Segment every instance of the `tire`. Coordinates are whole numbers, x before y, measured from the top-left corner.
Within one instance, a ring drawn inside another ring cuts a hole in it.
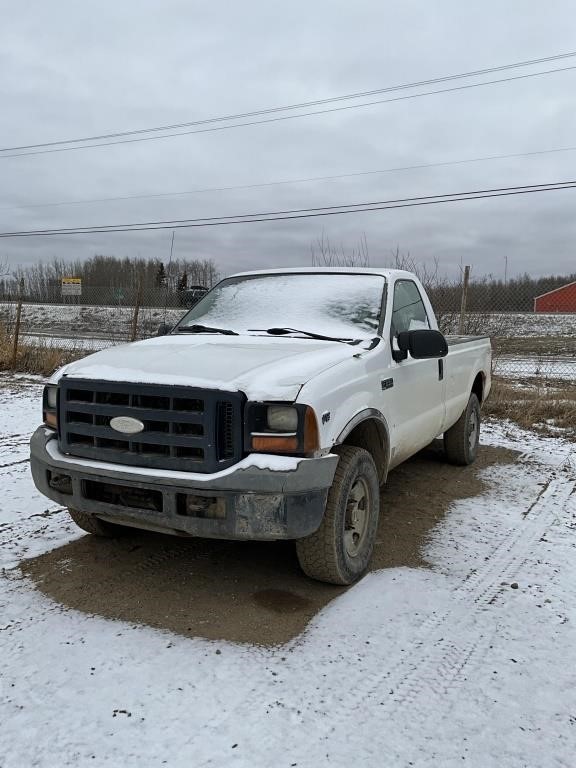
[[[69,515],[77,526],[88,533],[102,537],[113,538],[121,535],[126,532],[126,527],[112,523],[100,519],[94,516],[74,509],[68,508]]]
[[[477,457],[479,441],[481,421],[480,405],[477,395],[473,393],[470,397],[466,408],[458,420],[444,435],[444,444],[447,460],[453,464],[463,466],[472,464]]]
[[[296,542],[298,560],[304,573],[317,580],[338,585],[350,585],[366,573],[373,551],[379,518],[379,478],[373,459],[366,450],[351,446],[342,446],[334,451],[340,458],[328,496],[325,513],[319,529],[311,535]]]

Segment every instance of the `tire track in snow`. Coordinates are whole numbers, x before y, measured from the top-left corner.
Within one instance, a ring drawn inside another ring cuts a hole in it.
[[[48,539],[55,542],[53,546],[59,546],[66,542],[62,541],[64,525],[60,516],[67,510],[62,507],[50,507],[41,512],[16,518],[0,524],[0,578],[18,571],[19,565],[22,560],[39,554],[33,542],[37,539]],[[32,549],[28,546],[32,542]],[[45,550],[41,546],[41,551]]]
[[[34,538],[42,534],[45,528],[45,524],[32,523],[31,525],[27,525],[32,519],[40,519],[45,520],[68,510],[64,507],[57,507],[52,509],[47,509],[43,512],[30,515],[25,518],[0,524],[0,545],[5,545],[9,544],[10,534],[14,533],[21,537],[23,533]]]
[[[63,507],[52,507],[16,520],[0,524],[0,552],[3,556],[0,560],[0,615],[2,619],[2,628],[6,630],[6,638],[0,637],[0,696],[5,695],[2,691],[2,666],[6,674],[18,668],[18,661],[26,645],[26,629],[44,619],[51,614],[64,613],[66,609],[61,605],[53,601],[45,601],[39,613],[36,607],[28,612],[22,609],[22,604],[26,605],[26,594],[35,595],[36,587],[20,571],[20,563],[23,558],[33,556],[38,553],[29,554],[26,550],[26,543],[32,539],[56,536],[62,529],[61,514],[67,510]],[[57,542],[56,547],[63,542]]]
[[[409,707],[412,721],[416,726],[429,720],[431,703],[437,716],[442,708],[444,715],[450,710],[450,693],[465,681],[465,675],[486,653],[497,628],[486,616],[481,616],[497,598],[504,588],[503,582],[513,579],[529,556],[534,546],[557,518],[557,509],[561,511],[576,488],[572,479],[558,478],[554,474],[511,538],[503,538],[482,566],[453,591],[454,607],[423,622],[416,638],[407,652],[398,659],[390,671],[381,670],[363,681],[351,691],[344,710],[329,719],[319,736],[325,739],[348,719],[350,711],[361,705],[366,713],[377,697],[382,703],[377,707],[377,716],[393,720],[396,714]],[[463,643],[460,638],[471,636],[475,639]]]
[[[21,464],[27,463],[31,460],[28,458],[18,460],[14,461],[4,464],[0,464],[0,469],[4,469],[7,468]]]
[[[470,575],[455,591],[455,596],[459,599],[471,599],[476,605],[487,607],[501,590],[503,580],[512,580],[522,566],[534,545],[543,535],[556,518],[556,508],[562,509],[574,491],[574,481],[567,478],[557,478],[555,472],[536,500],[523,515],[523,520],[510,538],[503,538],[493,551],[486,563]]]
[[[0,436],[0,469],[4,467],[9,467],[17,463],[20,458],[23,463],[29,460],[29,442],[30,438],[29,434],[15,434],[6,436],[7,435]]]
[[[553,523],[575,489],[575,483],[560,470],[555,470],[535,501],[513,527],[499,533],[497,543],[481,565],[464,578],[453,591],[450,607],[425,619],[415,633],[412,640],[389,664],[372,664],[373,673],[353,674],[354,684],[350,686],[344,701],[326,710],[323,702],[331,697],[330,685],[309,693],[310,701],[302,703],[299,712],[294,706],[284,705],[297,728],[305,729],[309,716],[314,715],[314,731],[316,740],[328,742],[333,733],[347,727],[352,712],[362,710],[364,726],[369,712],[374,719],[392,721],[409,708],[411,721],[416,726],[429,720],[431,705],[436,715],[445,714],[451,709],[451,698],[488,651],[497,628],[487,612],[504,588],[502,582],[513,580],[537,543]],[[263,692],[256,691],[218,723],[220,729],[232,716],[239,722],[250,719],[261,709]],[[253,748],[259,753],[271,748],[278,738],[273,731],[261,734]],[[307,765],[307,755],[297,748],[290,752],[290,761],[302,766]],[[361,754],[363,749],[362,734],[358,734],[358,742],[354,748],[356,736],[350,735],[350,754]]]

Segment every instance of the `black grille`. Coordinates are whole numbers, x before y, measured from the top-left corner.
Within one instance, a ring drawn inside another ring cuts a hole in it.
[[[59,437],[61,450],[67,454],[128,465],[211,473],[236,463],[242,456],[242,421],[243,395],[212,390],[200,390],[177,386],[163,386],[68,379],[64,377],[60,383],[61,389],[59,401]],[[135,434],[127,435],[110,427],[110,420],[120,416],[136,418],[144,424],[144,430]]]

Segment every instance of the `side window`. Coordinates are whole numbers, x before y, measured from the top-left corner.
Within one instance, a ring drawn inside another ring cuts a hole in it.
[[[415,283],[409,280],[398,280],[395,285],[394,290],[393,311],[392,316],[391,333],[394,338],[399,332],[423,329],[429,329],[430,325],[426,310],[419,291]]]

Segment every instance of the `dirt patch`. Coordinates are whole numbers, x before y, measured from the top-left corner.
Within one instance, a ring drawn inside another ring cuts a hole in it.
[[[311,605],[311,601],[307,598],[293,592],[277,589],[267,589],[253,593],[253,598],[257,605],[276,613],[282,614],[305,611],[309,609]]]
[[[88,536],[22,564],[22,571],[49,597],[65,606],[91,614],[172,631],[186,636],[270,645],[284,643],[301,632],[318,611],[342,592],[341,588],[316,582],[304,576],[298,566],[293,542],[260,543],[183,539],[141,532],[112,540]],[[401,566],[425,567],[422,550],[430,531],[443,518],[452,501],[477,495],[487,490],[479,475],[481,470],[492,465],[514,462],[517,453],[503,449],[483,446],[475,466],[463,468],[447,465],[438,449],[428,449],[394,471],[382,495],[382,512],[372,570]]]

